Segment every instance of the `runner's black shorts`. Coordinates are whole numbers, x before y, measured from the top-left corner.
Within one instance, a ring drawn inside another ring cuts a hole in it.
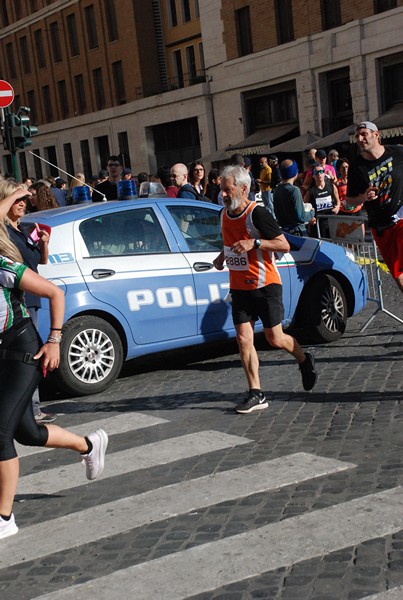
[[[261,288],[254,290],[235,290],[231,289],[232,305],[232,314],[234,325],[238,325],[242,323],[255,322],[260,318],[265,328],[271,328],[281,323],[284,317],[284,308],[282,300],[282,284],[273,283]]]

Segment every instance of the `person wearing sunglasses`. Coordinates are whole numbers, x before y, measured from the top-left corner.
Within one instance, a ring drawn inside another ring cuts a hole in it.
[[[317,166],[323,169],[326,177],[330,179],[334,183],[336,183],[337,179],[336,173],[334,167],[326,162],[327,158],[326,151],[322,149],[318,149],[315,153],[315,161],[313,165],[308,169],[304,179],[303,186],[304,189],[307,190],[313,185],[313,170],[315,166]]]
[[[118,197],[118,192],[117,185],[122,179],[123,164],[119,156],[111,155],[107,161],[107,165],[108,179],[98,184],[95,188],[95,190],[92,195],[92,202],[98,202],[106,200],[116,200]]]
[[[52,424],[38,424],[34,418],[31,401],[32,395],[42,376],[58,367],[60,363],[60,351],[64,314],[64,293],[62,289],[33,271],[23,263],[21,254],[10,238],[4,225],[4,220],[15,202],[30,194],[23,186],[15,182],[8,180],[0,183],[0,382],[0,540],[16,534],[18,530],[13,513],[13,505],[19,477],[19,461],[14,441],[27,446],[70,449],[75,451],[85,466],[87,480],[93,480],[100,476],[104,467],[104,459],[108,443],[108,436],[101,428],[84,437]],[[46,298],[49,302],[50,330],[46,343],[42,342],[26,307],[24,296],[27,292]]]
[[[312,170],[313,180],[313,184],[306,192],[304,198],[304,203],[311,203],[316,215],[308,227],[310,237],[330,237],[329,226],[328,219],[321,218],[326,215],[337,214],[340,209],[340,201],[338,191],[333,181],[326,177],[324,166],[315,165]]]
[[[11,205],[7,214],[4,220],[9,237],[12,242],[18,249],[22,257],[24,264],[38,274],[38,264],[47,264],[48,260],[48,247],[50,236],[50,232],[43,229],[39,224],[35,224],[34,234],[21,226],[20,220],[25,215],[27,200],[30,196],[28,193],[27,196],[19,198]],[[37,386],[32,397],[32,404],[34,416],[37,423],[45,423],[54,421],[56,416],[41,411],[39,391]],[[32,321],[37,329],[38,324],[38,311],[41,306],[41,298],[37,295],[25,292],[25,303]]]

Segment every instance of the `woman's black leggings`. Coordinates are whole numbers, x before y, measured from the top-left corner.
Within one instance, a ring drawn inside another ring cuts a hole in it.
[[[37,424],[34,418],[32,407],[32,395],[41,377],[40,364],[28,364],[23,362],[22,357],[24,353],[36,354],[41,346],[41,341],[37,332],[30,319],[26,319],[26,323],[17,330],[11,329],[2,334],[1,339],[0,350],[9,350],[21,353],[21,360],[5,358],[0,358],[0,461],[14,459],[17,455],[14,445],[14,439],[23,445],[38,446],[44,446],[48,438],[48,431],[45,426]]]

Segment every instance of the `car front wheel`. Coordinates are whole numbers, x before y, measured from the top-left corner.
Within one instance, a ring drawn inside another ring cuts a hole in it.
[[[345,295],[341,285],[335,278],[330,275],[322,275],[313,282],[308,282],[301,307],[299,313],[299,321],[306,336],[314,342],[319,343],[333,342],[341,337],[345,331],[347,320],[347,303]]]
[[[107,389],[116,379],[121,369],[123,362],[123,351],[121,339],[113,326],[99,317],[83,316],[72,319],[66,323],[63,329],[63,338],[61,348],[60,366],[56,373],[58,386],[63,393],[74,395],[91,395]]]

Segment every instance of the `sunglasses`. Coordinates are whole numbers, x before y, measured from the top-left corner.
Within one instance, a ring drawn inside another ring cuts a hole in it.
[[[315,175],[322,174],[324,173],[324,170],[317,170],[313,171],[314,176]]]
[[[118,167],[121,165],[118,163],[110,163],[106,166],[111,167]]]

